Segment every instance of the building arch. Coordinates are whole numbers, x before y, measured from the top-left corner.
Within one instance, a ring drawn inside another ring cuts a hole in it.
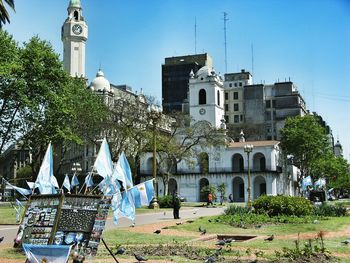
[[[244,160],[242,155],[238,153],[237,153],[232,156],[232,171],[235,172],[243,172],[244,170]]]
[[[263,153],[257,152],[259,153],[255,153],[253,157],[253,170],[256,171],[265,171],[266,169],[266,159]]]
[[[178,191],[178,187],[177,182],[174,178],[170,178],[168,184],[168,195],[173,195],[174,193],[174,192]]]
[[[258,176],[254,178],[253,185],[253,199],[257,199],[258,197],[262,195],[266,195],[266,181],[264,177],[262,176]]]
[[[232,193],[233,197],[233,201],[236,202],[244,202],[245,198],[245,191],[244,180],[240,177],[235,177],[232,181],[232,187],[233,191]]]
[[[205,89],[201,89],[199,92],[199,104],[206,104],[206,91]]]
[[[206,192],[202,192],[202,189],[210,184],[209,183],[209,182],[207,178],[201,178],[199,182],[199,201],[202,202],[207,202],[207,194]]]
[[[149,157],[146,162],[146,165],[148,174],[152,174],[153,172],[153,157]]]

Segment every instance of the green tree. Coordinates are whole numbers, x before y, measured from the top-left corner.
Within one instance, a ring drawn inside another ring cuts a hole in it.
[[[87,89],[85,79],[73,78],[64,71],[59,57],[54,51],[50,43],[35,37],[24,43],[22,47],[18,47],[10,35],[0,30],[0,56],[7,55],[4,60],[0,61],[0,76],[0,119],[1,123],[0,134],[0,153],[8,145],[19,138],[24,142],[24,147],[30,147],[33,159],[32,167],[35,175],[40,165],[40,160],[44,153],[49,142],[61,149],[60,158],[64,160],[64,154],[70,145],[86,142],[99,132],[102,124],[106,118],[107,109],[102,100]]]
[[[311,115],[307,115],[305,116],[299,116],[287,119],[284,127],[281,131],[281,146],[284,154],[290,157],[290,162],[301,170],[301,176],[311,173],[312,166],[317,160],[330,151],[330,144],[326,135],[325,129],[319,124],[317,118]]]
[[[14,0],[0,0],[0,29],[2,28],[3,24],[10,23],[9,13],[8,12],[6,8],[5,3],[14,11],[15,11],[15,9]]]

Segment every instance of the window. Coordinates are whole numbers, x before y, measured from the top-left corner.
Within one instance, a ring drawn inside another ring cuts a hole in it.
[[[239,123],[239,115],[234,115],[234,123]]]
[[[225,122],[228,123],[229,123],[229,117],[230,116],[226,115],[223,117],[225,118]]]
[[[199,104],[206,104],[206,91],[203,89],[202,88],[199,92]]]
[[[272,108],[275,108],[276,106],[276,101],[274,100],[272,100]]]
[[[225,92],[225,100],[228,100],[228,92]]]
[[[239,82],[239,86],[242,87],[242,82]]]
[[[238,98],[238,92],[234,92],[233,95],[233,99],[237,100]]]
[[[240,121],[243,122],[243,115],[240,115]]]
[[[237,87],[237,83],[234,83],[234,86]]]
[[[229,83],[229,87],[232,87],[232,83]]]
[[[268,100],[266,102],[266,108],[271,108],[271,102],[272,101]]]
[[[228,111],[229,109],[228,104],[225,104],[225,111]]]
[[[221,92],[217,91],[217,105],[220,106],[220,93]]]
[[[240,104],[236,103],[234,105],[234,111],[239,111],[239,105]]]

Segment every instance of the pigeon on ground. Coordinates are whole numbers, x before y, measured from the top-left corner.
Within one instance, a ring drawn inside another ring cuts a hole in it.
[[[159,230],[157,230],[152,233],[159,234],[161,233],[161,230],[157,229]]]
[[[187,223],[193,223],[195,221],[193,220],[188,220]]]
[[[210,219],[208,219],[208,222],[211,223],[213,221]]]
[[[193,214],[197,214],[198,210],[199,209],[195,209],[193,212]]]
[[[146,261],[149,259],[147,259],[141,255],[139,255],[135,253],[134,252],[134,256],[138,262]]]
[[[227,239],[224,239],[224,240],[226,244],[230,244],[231,242],[235,242],[235,240],[231,238]]]
[[[0,243],[4,240],[4,236],[2,237],[0,237]]]
[[[217,259],[215,255],[210,255],[212,256],[207,257],[204,262],[205,263],[212,263],[216,262]]]
[[[206,231],[205,227],[203,230],[202,228],[201,235],[205,235],[207,231]]]
[[[215,222],[217,222],[217,223],[221,222],[221,220],[217,218],[216,217]]]
[[[176,225],[182,225],[182,222],[177,222]]]
[[[163,229],[169,229],[169,227],[167,226],[163,227],[161,228]]]
[[[346,245],[348,245],[350,242],[350,238],[347,239],[341,242],[342,243]]]
[[[216,244],[216,245],[223,246],[226,244],[225,240],[219,240]]]
[[[268,241],[273,241],[274,239],[274,235],[271,235],[271,236],[263,240]]]
[[[166,216],[166,211],[164,211],[163,215]]]
[[[121,255],[125,253],[126,249],[123,247],[119,247],[116,252],[115,255],[119,255],[117,254]]]

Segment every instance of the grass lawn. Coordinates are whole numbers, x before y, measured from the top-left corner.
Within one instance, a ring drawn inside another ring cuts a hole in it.
[[[16,212],[14,208],[8,203],[9,204],[1,204],[0,209],[0,224],[16,224]]]

